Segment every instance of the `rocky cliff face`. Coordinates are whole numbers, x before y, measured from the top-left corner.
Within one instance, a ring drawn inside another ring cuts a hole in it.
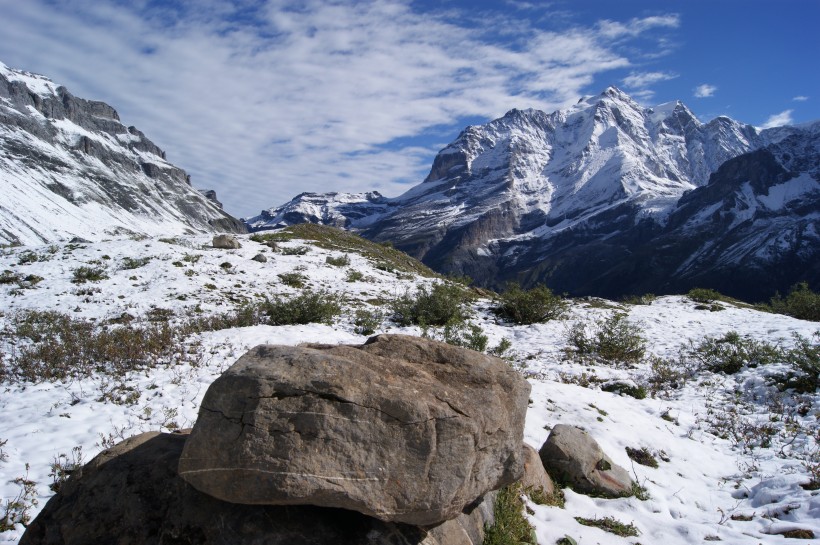
[[[81,99],[42,76],[11,69],[0,63],[0,177],[4,198],[0,204],[0,243],[36,244],[77,236],[93,239],[122,234],[177,234],[212,230],[242,232],[245,227],[191,187],[188,174],[166,160],[165,153],[136,128],[123,126],[116,111],[105,103]]]
[[[738,274],[763,256],[735,253],[707,259],[701,253],[684,268],[681,256],[695,250],[679,241],[706,237],[714,255],[728,236],[744,238],[747,245],[754,246],[762,235],[757,229],[739,232],[733,222],[713,224],[691,210],[709,205],[733,208],[719,178],[711,179],[724,163],[766,147],[792,179],[802,172],[817,182],[817,148],[807,140],[818,132],[818,128],[781,128],[762,131],[722,116],[703,124],[680,101],[645,109],[614,87],[598,96],[585,98],[572,108],[548,114],[537,110],[512,110],[498,120],[465,129],[457,139],[437,155],[427,179],[400,197],[381,200],[377,209],[348,202],[344,207],[334,204],[346,198],[311,195],[313,208],[325,207],[325,216],[376,241],[388,240],[440,272],[470,275],[480,284],[499,288],[512,279],[526,285],[544,281],[554,289],[571,293],[620,296],[638,289],[660,293],[690,288],[692,283],[711,281],[730,270],[709,271],[734,259],[733,274]],[[780,283],[753,288],[751,279],[742,290],[734,280],[727,280],[728,292],[743,297],[769,297],[774,290],[788,288]],[[635,257],[649,252],[654,268],[661,259],[678,264],[662,267],[664,278]],[[791,226],[795,206],[767,210],[767,217],[776,216]],[[798,200],[809,210],[818,210],[808,181]],[[756,188],[776,186],[784,176],[766,177],[774,172],[766,170]],[[264,214],[249,221],[251,229],[272,228]],[[304,206],[301,195],[285,206],[292,210]],[[803,278],[806,270],[800,268],[781,277]],[[677,228],[688,213],[686,236]],[[799,240],[809,240],[805,224]],[[266,213],[281,213],[284,207]],[[303,215],[301,221],[316,221]]]

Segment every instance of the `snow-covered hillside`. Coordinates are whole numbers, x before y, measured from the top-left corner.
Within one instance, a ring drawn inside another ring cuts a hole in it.
[[[166,160],[165,153],[133,126],[127,127],[120,122],[117,112],[107,104],[78,98],[46,77],[13,69],[0,63],[0,194],[0,244],[39,244],[75,238],[98,240],[116,235],[143,234],[155,236],[220,231],[242,232],[245,227],[192,187],[186,173]]]
[[[820,330],[817,324],[723,302],[724,310],[702,310],[684,296],[667,296],[634,305],[596,299],[572,300],[567,316],[544,324],[516,325],[501,322],[490,310],[492,302],[482,296],[473,301],[470,322],[482,328],[493,348],[504,339],[510,340],[509,363],[527,375],[533,387],[524,438],[537,449],[558,422],[584,427],[615,462],[627,468],[650,495],[647,500],[592,498],[566,490],[566,508],[529,505],[539,544],[550,545],[566,535],[581,543],[648,543],[687,544],[719,539],[725,544],[782,543],[784,530],[807,529],[820,537],[820,495],[803,487],[817,470],[820,395],[778,391],[775,376],[787,369],[782,362],[743,370],[733,375],[706,371],[664,379],[662,374],[682,371],[679,347],[735,331],[742,337],[791,348],[797,334],[809,339]],[[4,505],[24,491],[19,476],[35,482],[33,516],[50,496],[51,465],[66,466],[78,458],[87,461],[111,442],[141,431],[190,427],[208,385],[249,348],[261,343],[363,343],[368,336],[357,333],[362,317],[390,313],[389,301],[421,285],[441,281],[391,260],[376,247],[346,249],[343,243],[282,238],[275,248],[242,235],[240,250],[213,249],[209,235],[159,239],[138,237],[99,242],[3,249],[0,255],[0,318],[3,365],[10,365],[30,341],[17,334],[28,311],[54,312],[113,331],[123,324],[174,325],[224,314],[263,299],[310,293],[341,294],[343,311],[329,324],[208,328],[169,343],[173,350],[161,356],[157,366],[123,374],[96,373],[89,377],[32,383],[10,378],[0,384],[0,492]],[[590,324],[622,312],[647,338],[648,357],[633,365],[611,365],[567,357],[568,335],[576,323]],[[610,516],[641,531],[638,538],[622,538],[578,523],[574,517],[601,518]],[[601,390],[615,381],[657,389],[656,395],[640,399]],[[624,448],[645,448],[659,460],[657,469],[632,463]],[[375,331],[421,334],[419,327],[400,327],[384,316]],[[0,542],[17,543],[23,529],[0,532]]]

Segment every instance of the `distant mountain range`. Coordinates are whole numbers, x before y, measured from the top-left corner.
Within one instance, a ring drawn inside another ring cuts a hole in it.
[[[387,198],[374,191],[362,194],[304,193],[243,223],[223,211],[213,191],[194,190],[186,173],[166,160],[165,153],[136,128],[123,126],[115,109],[104,103],[78,98],[45,77],[0,66],[0,244],[38,244],[74,238],[97,239],[133,235],[173,235],[193,232],[265,230],[308,221],[354,230],[368,239],[390,242],[440,272],[473,277],[478,284],[500,289],[513,280],[527,287],[542,282],[559,292],[610,297],[647,293],[682,293],[693,287],[709,287],[746,300],[764,300],[802,280],[820,290],[820,122],[762,130],[722,116],[703,124],[680,101],[645,109],[614,86],[561,111],[514,110],[487,124],[469,127],[438,154],[426,179],[399,197]]]
[[[99,239],[127,235],[170,235],[208,231],[245,232],[245,225],[224,212],[212,191],[206,195],[190,186],[189,175],[166,160],[165,153],[136,128],[123,126],[116,111],[108,104],[76,98],[65,88],[42,76],[9,68],[0,62],[0,234],[0,244],[38,244],[74,238]]]
[[[610,297],[647,293],[679,293],[695,287],[710,287],[746,300],[763,300],[801,280],[820,287],[820,233],[820,123],[761,130],[723,116],[702,124],[681,101],[646,109],[613,86],[597,96],[584,98],[571,108],[550,113],[534,110],[512,110],[500,119],[465,129],[455,141],[439,152],[425,181],[395,199],[377,194],[302,193],[291,201],[245,221],[251,230],[263,230],[306,221],[351,229],[374,241],[388,241],[440,272],[471,276],[478,284],[499,288],[512,280],[527,286],[542,282],[559,292]]]

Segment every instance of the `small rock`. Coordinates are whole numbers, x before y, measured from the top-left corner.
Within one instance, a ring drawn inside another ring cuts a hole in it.
[[[237,238],[231,235],[225,234],[217,235],[214,236],[212,244],[214,248],[225,249],[237,249],[241,248],[241,245]]]
[[[625,469],[613,463],[596,442],[588,433],[574,426],[559,424],[553,428],[547,440],[539,451],[540,458],[545,468],[557,482],[570,486],[577,492],[608,497],[624,497],[633,495],[633,482]]]
[[[236,503],[290,505],[309,504],[354,510],[387,521],[429,526],[454,518],[486,493],[518,480],[523,473],[523,425],[530,386],[502,360],[436,341],[400,335],[380,335],[359,346],[258,346],[247,353],[211,385],[203,400],[196,425],[182,455],[179,468],[180,476],[198,489],[220,499]]]
[[[521,480],[522,485],[524,489],[540,490],[546,495],[554,495],[555,489],[552,480],[545,469],[538,452],[531,446],[523,444],[524,460],[524,474]]]
[[[268,260],[266,256],[260,253],[255,255],[252,259],[253,260],[262,263],[266,263]]]

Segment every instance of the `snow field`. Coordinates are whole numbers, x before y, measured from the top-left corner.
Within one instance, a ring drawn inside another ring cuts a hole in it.
[[[672,359],[684,342],[735,331],[758,340],[790,346],[794,332],[807,337],[819,330],[818,324],[726,304],[723,312],[698,311],[686,297],[660,297],[648,305],[620,305],[599,300],[573,301],[566,319],[522,327],[498,323],[487,300],[475,301],[472,322],[482,326],[492,348],[505,338],[512,342],[512,364],[529,377],[532,388],[524,439],[537,449],[557,423],[573,424],[587,429],[614,461],[630,471],[650,495],[650,500],[589,498],[566,489],[566,509],[528,504],[540,544],[550,544],[567,534],[580,544],[641,543],[689,544],[720,538],[724,544],[782,543],[784,538],[773,533],[798,528],[810,529],[820,536],[820,496],[799,486],[810,479],[796,449],[807,452],[818,447],[803,433],[789,447],[777,441],[771,447],[750,449],[714,431],[714,416],[734,404],[743,418],[764,420],[772,416],[762,401],[775,394],[765,378],[770,369],[750,369],[733,376],[705,374],[690,381],[664,398],[638,400],[568,383],[584,373],[604,379],[642,380],[648,372],[647,363],[631,368],[584,364],[565,358],[566,334],[574,321],[591,321],[622,311],[641,327],[651,354]],[[372,308],[421,284],[434,280],[379,270],[363,256],[350,252],[350,266],[338,267],[326,263],[327,256],[340,257],[343,252],[324,250],[304,241],[279,242],[279,253],[241,236],[241,250],[210,249],[210,236],[111,240],[87,244],[1,249],[0,271],[43,277],[31,289],[0,283],[0,326],[8,327],[16,311],[53,310],[88,319],[107,320],[127,313],[138,318],[157,308],[173,312],[175,319],[221,312],[264,296],[293,295],[301,290],[284,285],[277,275],[296,272],[306,276],[308,288],[343,293],[345,312],[330,325],[258,326],[221,330],[192,336],[185,342],[197,356],[180,365],[135,372],[119,381],[102,376],[62,383],[0,384],[0,440],[7,459],[0,462],[0,499],[13,499],[21,488],[11,480],[26,475],[37,484],[39,506],[32,509],[32,517],[51,495],[50,464],[79,445],[86,462],[111,442],[143,431],[188,428],[195,422],[200,401],[210,383],[248,349],[260,343],[295,344],[304,342],[361,343],[366,337],[355,334],[352,318],[356,308]],[[577,523],[574,517],[602,518],[609,515],[641,530],[637,538],[623,538]],[[626,456],[625,447],[646,448],[658,457],[658,469],[635,464]],[[74,285],[74,271],[81,266],[104,269],[108,279]],[[800,429],[815,429],[820,407],[817,395],[811,395]],[[400,328],[386,320],[378,332],[421,334],[417,327]],[[21,526],[0,534],[0,542],[16,543],[22,534]],[[310,247],[306,255],[285,255],[280,248]],[[122,268],[128,261],[151,257],[142,267]],[[363,273],[362,281],[346,282],[349,269]],[[260,251],[269,259],[265,264],[251,260]],[[3,352],[9,354],[15,348],[3,337]],[[732,520],[734,514],[751,520]],[[99,401],[108,392],[110,401]]]

